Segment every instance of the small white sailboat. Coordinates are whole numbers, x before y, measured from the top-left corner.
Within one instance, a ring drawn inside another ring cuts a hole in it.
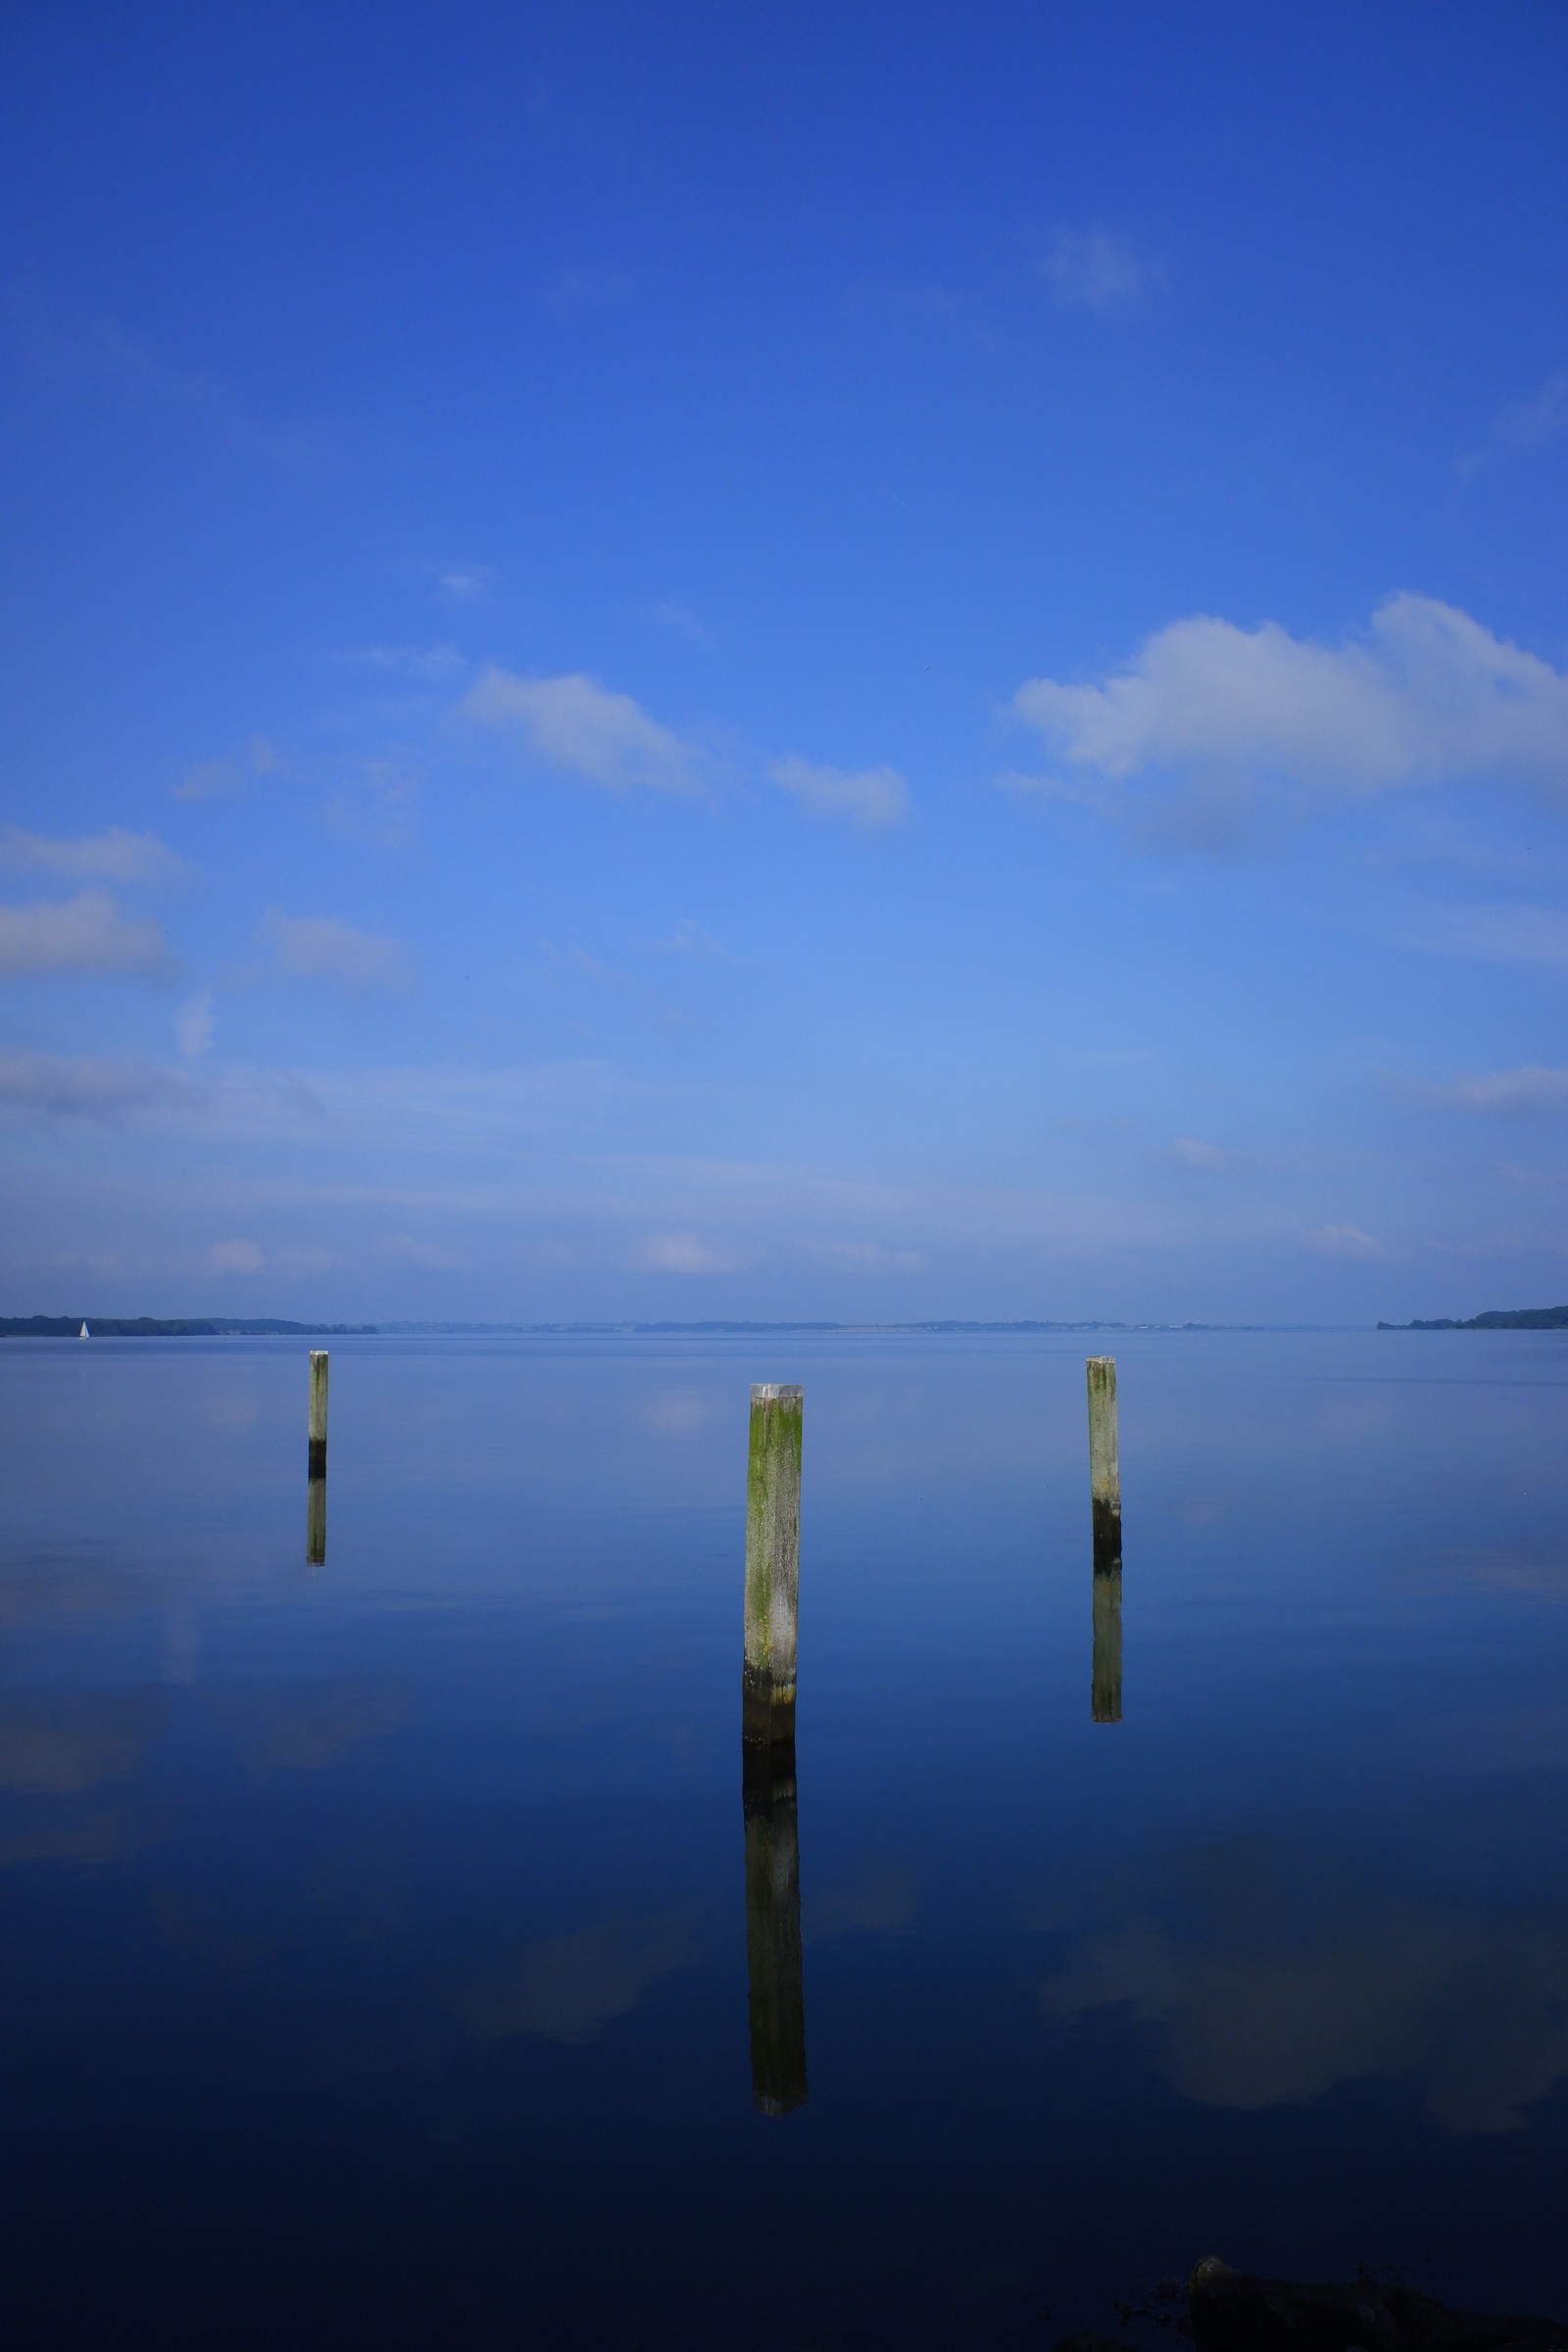
[[[77,1336],[79,1340],[87,1340],[90,1336],[89,1330],[86,1322],[83,1319]]]

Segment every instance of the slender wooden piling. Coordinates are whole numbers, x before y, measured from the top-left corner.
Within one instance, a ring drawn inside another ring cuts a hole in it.
[[[1121,1569],[1117,1567],[1096,1569],[1092,1575],[1093,1598],[1092,1717],[1095,1724],[1119,1723],[1122,1718],[1122,1688]]]
[[[804,2103],[808,2096],[805,2037],[803,1950],[800,1912],[798,1807],[793,1749],[760,1745],[743,1748],[743,1792],[751,2050],[754,2101],[762,2112],[779,2116]]]
[[[749,1448],[743,1690],[743,1742],[756,1746],[789,1746],[794,1741],[797,1664],[800,1490],[802,1447],[803,1393],[799,1386],[753,1385]]]
[[[1089,1357],[1086,1363],[1089,1419],[1094,1555],[1096,1569],[1119,1567],[1121,1559],[1121,1525],[1115,1360],[1110,1357]]]
[[[309,1449],[309,1478],[325,1478],[326,1464],[328,1379],[328,1353],[324,1350],[311,1350],[310,1355]]]
[[[314,1567],[324,1566],[326,1540],[326,1482],[324,1477],[312,1476],[308,1481],[307,1563]]]

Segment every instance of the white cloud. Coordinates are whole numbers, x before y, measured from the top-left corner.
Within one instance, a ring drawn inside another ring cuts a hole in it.
[[[1382,1242],[1351,1223],[1342,1223],[1314,1228],[1302,1236],[1308,1246],[1326,1257],[1369,1262],[1388,1258],[1390,1251]]]
[[[85,972],[155,974],[166,968],[171,958],[162,932],[154,921],[127,921],[108,892],[93,889],[65,902],[37,902],[25,906],[0,907],[0,977]]]
[[[152,834],[135,834],[116,826],[99,834],[70,838],[49,838],[10,825],[0,831],[0,862],[43,869],[74,879],[93,879],[125,884],[171,880],[186,871],[184,861]]]
[[[1295,638],[1274,622],[1250,631],[1220,618],[1199,616],[1170,624],[1147,639],[1129,668],[1089,685],[1040,678],[1020,686],[1013,702],[1103,813],[1130,816],[1191,837],[1235,832],[1266,802],[1299,817],[1320,807],[1418,785],[1490,781],[1528,782],[1560,803],[1568,801],[1568,675],[1430,597],[1400,594],[1381,605],[1364,635],[1333,647]]]
[[[889,765],[855,772],[815,765],[795,757],[774,761],[769,771],[774,782],[816,814],[848,820],[862,832],[876,830],[900,822],[907,812],[908,795],[905,779]]]
[[[633,1264],[644,1270],[691,1275],[732,1270],[735,1260],[705,1244],[694,1231],[650,1235],[639,1245],[633,1254]]]
[[[1176,1137],[1170,1144],[1168,1157],[1178,1165],[1189,1169],[1213,1173],[1221,1171],[1226,1166],[1226,1155],[1219,1148],[1194,1137]]]
[[[214,1274],[258,1275],[264,1271],[266,1262],[263,1251],[253,1240],[235,1239],[214,1243],[206,1254],[206,1269]]]
[[[51,1056],[23,1052],[0,1052],[0,1108],[46,1116],[115,1120],[128,1111],[187,1104],[198,1099],[191,1085],[141,1060]]]
[[[1122,233],[1102,228],[1077,232],[1058,227],[1039,265],[1058,303],[1064,307],[1086,308],[1104,318],[1130,310],[1156,281],[1156,274]]]
[[[259,935],[273,951],[278,971],[289,978],[331,982],[359,995],[377,988],[404,990],[412,985],[412,965],[406,946],[394,937],[368,933],[328,917],[289,917],[272,910],[264,920]]]
[[[681,793],[693,789],[693,755],[681,739],[646,714],[631,697],[611,691],[581,672],[551,678],[525,678],[491,665],[477,679],[461,707],[472,721],[519,739],[529,756],[547,767],[580,776],[610,791],[627,791],[642,787]]]
[[[1568,1109],[1568,1068],[1528,1065],[1513,1070],[1463,1075],[1450,1082],[1414,1089],[1414,1100],[1437,1106],[1478,1112],[1511,1115],[1547,1114]]]
[[[188,1000],[178,1008],[174,1024],[176,1041],[182,1054],[191,1059],[200,1058],[210,1051],[213,1040],[215,1021],[214,1000],[210,994],[202,994]]]
[[[1554,372],[1532,396],[1506,406],[1494,420],[1479,448],[1458,461],[1457,471],[1467,479],[1516,457],[1527,455],[1550,445],[1568,432],[1568,368]]]

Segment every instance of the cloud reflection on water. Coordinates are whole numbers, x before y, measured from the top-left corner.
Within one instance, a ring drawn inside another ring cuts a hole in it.
[[[1040,1988],[1042,2012],[1054,2027],[1073,2027],[1098,2010],[1120,2009],[1160,2034],[1164,2069],[1177,2091],[1203,2104],[1248,2111],[1317,2100],[1341,2083],[1372,2078],[1407,2078],[1418,2087],[1428,2112],[1455,2132],[1497,2132],[1521,2127],[1525,2109],[1568,2075],[1568,1921],[1546,1914],[1464,1912],[1418,1893],[1377,1886],[1339,1858],[1289,1852],[1255,1837],[1168,1857],[1152,1871],[1107,1888],[1095,1916],[1064,1930],[1062,1957]]]

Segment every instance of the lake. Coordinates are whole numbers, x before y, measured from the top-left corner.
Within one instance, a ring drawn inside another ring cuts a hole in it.
[[[307,1563],[305,1342],[5,1342],[0,1392],[0,2035],[8,2335],[33,2346],[1048,2346],[1079,2328],[1167,2344],[1153,2318],[1116,2319],[1204,2254],[1298,2278],[1391,2262],[1450,2303],[1568,2314],[1568,1334],[805,1336],[334,1339],[325,1562]],[[804,2097],[757,2103],[739,1724],[748,1388],[764,1379],[805,1385],[797,1792],[800,1962],[780,2029]],[[1124,1520],[1118,1722],[1097,1672],[1083,1356],[1117,1354]]]

